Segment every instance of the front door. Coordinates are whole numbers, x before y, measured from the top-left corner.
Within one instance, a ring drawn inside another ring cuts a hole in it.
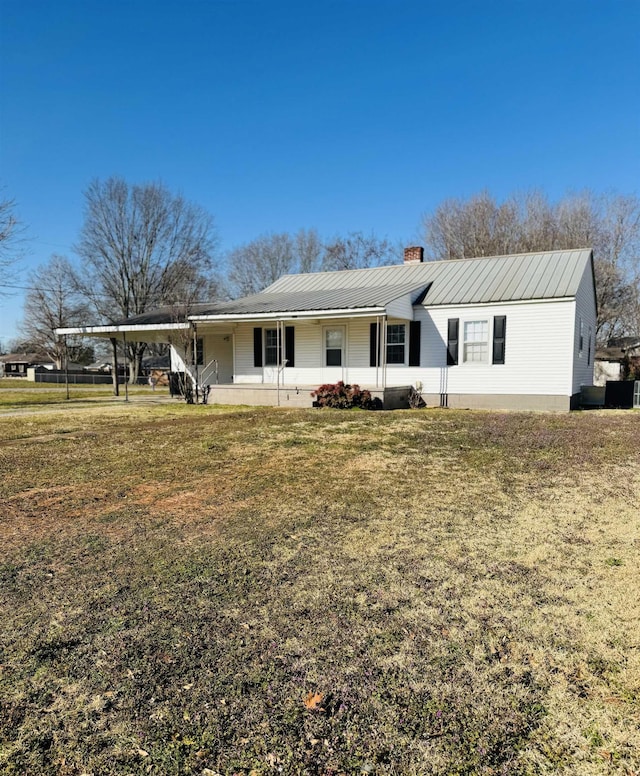
[[[323,328],[323,382],[328,383],[335,383],[344,379],[346,366],[346,330],[345,326],[327,326]]]

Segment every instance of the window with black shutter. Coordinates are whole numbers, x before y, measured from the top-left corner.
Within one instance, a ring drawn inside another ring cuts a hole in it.
[[[405,348],[406,328],[404,324],[388,324],[387,329],[387,364],[394,364],[405,365]]]

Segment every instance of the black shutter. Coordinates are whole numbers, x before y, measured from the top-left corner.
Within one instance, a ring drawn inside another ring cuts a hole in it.
[[[459,319],[455,318],[456,319],[448,319],[447,346],[447,365],[458,365],[458,351],[459,329]]]
[[[286,361],[286,367],[295,367],[295,326],[285,326],[285,351],[283,361],[283,365]]]
[[[370,323],[370,367],[374,367],[378,366],[380,362],[379,355],[378,330],[378,326],[377,322]]]
[[[506,328],[506,316],[494,316],[493,337],[493,364],[505,364],[505,350]]]
[[[421,321],[411,321],[409,327],[409,367],[420,366],[421,336]]]
[[[262,367],[263,365],[262,333],[262,328],[257,327],[253,329],[254,335],[254,367]]]

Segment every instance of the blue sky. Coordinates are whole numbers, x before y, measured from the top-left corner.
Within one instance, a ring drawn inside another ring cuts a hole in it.
[[[14,197],[29,238],[26,268],[45,262],[53,252],[70,256],[83,220],[83,191],[92,179],[120,175],[132,182],[159,180],[214,214],[223,250],[264,233],[315,227],[326,237],[356,229],[406,243],[417,239],[421,216],[447,197],[465,197],[486,188],[500,198],[514,191],[540,187],[553,199],[580,188],[640,194],[640,3],[635,0],[450,0],[415,2],[399,0],[297,0],[0,0],[0,179],[5,197]],[[20,292],[0,300],[0,342],[14,336],[23,309]]]

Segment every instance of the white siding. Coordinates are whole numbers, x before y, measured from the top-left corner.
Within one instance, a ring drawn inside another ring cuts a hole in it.
[[[413,320],[413,310],[410,293],[403,296],[386,305],[386,309],[389,317],[405,320]]]
[[[386,386],[414,385],[422,381],[424,393],[481,394],[527,394],[569,396],[574,392],[572,388],[572,356],[574,332],[575,304],[574,300],[565,300],[449,308],[415,308],[415,319],[421,321],[421,367],[388,365],[386,369]],[[287,325],[295,325],[295,367],[283,369],[281,383],[289,385],[317,386],[325,380],[323,330],[326,325],[345,325],[347,334],[346,367],[342,371],[342,380],[368,387],[383,387],[383,370],[370,367],[370,324],[377,319],[371,317],[316,322],[288,321]],[[275,383],[274,369],[253,367],[253,324],[239,324],[235,334],[236,357],[234,383]],[[489,323],[489,355],[487,364],[466,364],[462,361],[464,321],[486,319]],[[505,365],[491,364],[493,318],[498,315],[506,315]],[[459,318],[460,324],[459,365],[448,367],[446,363],[448,318]],[[406,357],[408,361],[409,329],[407,324]]]
[[[231,383],[233,375],[233,347],[231,331],[214,331],[198,332],[198,337],[203,339],[203,364],[197,367],[199,385],[216,384],[216,360],[218,373],[217,382],[221,384]],[[186,371],[195,378],[195,369],[191,363],[185,364],[184,346],[178,346],[170,345],[171,371],[180,372]]]
[[[253,352],[253,324],[239,324],[234,334],[234,350],[235,354],[234,367],[234,383],[263,383],[263,372],[262,368],[254,367]]]
[[[571,392],[571,356],[573,336],[574,301],[559,302],[548,301],[472,307],[420,309],[416,311],[416,318],[422,321],[421,354],[421,367],[401,370],[396,379],[391,383],[391,367],[388,371],[387,385],[422,380],[424,393],[507,394],[536,394],[569,396]],[[464,321],[489,320],[489,358],[486,364],[463,364]],[[493,316],[506,315],[505,365],[494,365],[490,362],[493,331]],[[459,362],[457,366],[446,366],[447,324],[449,318],[459,318]]]
[[[286,326],[294,326],[295,334],[295,366],[282,369],[281,383],[312,385],[319,384],[322,378],[321,373],[322,335],[323,325],[298,321],[285,321]],[[248,383],[275,383],[277,378],[276,370],[273,366],[254,367],[254,348],[253,331],[256,326],[264,329],[275,328],[275,321],[273,324],[239,324],[235,333],[235,367],[234,382],[243,384]]]
[[[596,321],[596,304],[592,271],[590,261],[584,271],[576,296],[573,345],[573,368],[572,393],[578,393],[582,385],[593,385],[595,349]],[[581,324],[582,328],[582,349],[580,349]]]

